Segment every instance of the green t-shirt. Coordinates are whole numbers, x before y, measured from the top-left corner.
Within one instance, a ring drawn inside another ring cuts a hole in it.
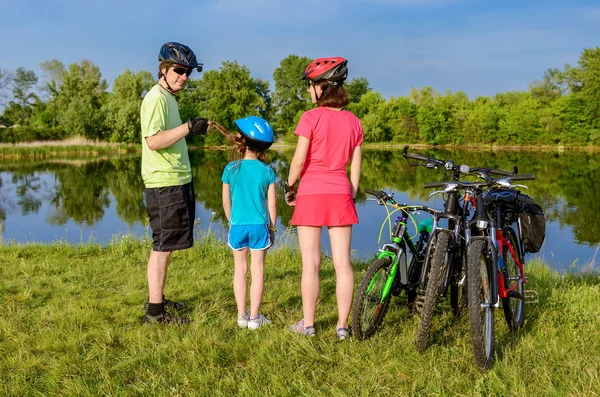
[[[175,96],[157,83],[144,97],[141,108],[142,154],[142,161],[141,170],[144,183],[147,188],[183,185],[191,181],[191,170],[186,141],[182,138],[169,147],[152,151],[148,148],[146,137],[152,136],[159,132],[172,129],[182,124]]]

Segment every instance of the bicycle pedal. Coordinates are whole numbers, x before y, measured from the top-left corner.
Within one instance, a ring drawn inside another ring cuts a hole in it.
[[[537,291],[535,290],[526,290],[525,289],[524,294],[525,303],[539,303],[539,295]]]

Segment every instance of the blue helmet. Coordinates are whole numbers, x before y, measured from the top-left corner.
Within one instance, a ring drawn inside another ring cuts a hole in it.
[[[265,151],[271,146],[274,141],[274,133],[270,124],[262,118],[257,116],[250,116],[242,119],[235,120],[235,124],[239,131],[245,139],[248,146],[251,150],[258,151]]]

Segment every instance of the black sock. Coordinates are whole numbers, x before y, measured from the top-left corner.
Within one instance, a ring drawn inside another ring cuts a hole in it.
[[[162,303],[148,303],[148,306],[147,313],[152,316],[156,316],[161,314],[165,312],[164,303],[165,302],[160,302]]]

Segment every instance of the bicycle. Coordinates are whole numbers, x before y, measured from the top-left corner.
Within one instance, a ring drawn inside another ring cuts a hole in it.
[[[420,319],[415,344],[418,351],[424,351],[428,345],[434,311],[437,301],[441,297],[445,297],[450,289],[450,302],[453,314],[458,317],[466,305],[466,294],[463,293],[466,276],[465,261],[465,217],[469,215],[469,211],[465,205],[461,205],[459,193],[456,189],[447,192],[444,202],[444,210],[436,220],[436,226],[442,218],[447,220],[447,228],[436,227],[431,238],[429,251],[427,255],[431,260],[427,261],[422,273],[418,300],[420,308]],[[451,160],[441,160],[408,152],[409,146],[404,146],[403,157],[425,162],[424,166],[428,168],[442,168],[451,175],[452,180],[459,180],[461,174],[469,172],[469,167],[464,165],[455,166]],[[434,192],[430,197],[438,193]],[[424,284],[428,280],[428,285]]]
[[[435,217],[440,212],[426,206],[399,204],[394,200],[393,196],[383,191],[364,189],[365,193],[374,196],[379,204],[385,206],[388,215],[382,226],[382,231],[387,221],[390,228],[390,241],[382,245],[377,252],[377,259],[370,263],[357,291],[352,311],[352,320],[351,324],[354,336],[359,340],[364,340],[374,335],[380,327],[387,312],[392,295],[399,297],[402,291],[406,291],[408,306],[412,311],[418,288],[430,234],[435,225],[435,221],[431,219],[423,220],[417,227],[419,236],[415,244],[409,234],[407,222],[410,218],[416,223],[410,214],[422,211],[431,214]],[[391,226],[391,215],[400,210],[400,215]],[[407,261],[407,249],[412,255],[411,261]],[[390,212],[387,206],[392,206],[395,210]]]
[[[532,180],[536,177],[532,174],[506,176],[501,179],[494,179],[489,175],[494,173],[504,175],[508,171],[494,170],[480,171],[478,175],[484,182],[467,182],[455,181],[451,183],[437,183],[437,187],[444,187],[444,191],[460,189],[465,191],[465,199],[474,207],[474,216],[467,224],[466,232],[467,246],[467,287],[470,330],[474,358],[479,370],[486,370],[491,368],[494,352],[494,310],[502,299],[505,319],[511,332],[521,327],[524,320],[524,304],[526,300],[536,302],[537,294],[534,290],[525,291],[524,286],[527,281],[524,270],[522,242],[515,231],[510,225],[516,221],[519,226],[520,219],[516,215],[519,211],[516,201],[517,194],[512,194],[516,199],[508,199],[506,192],[517,186],[526,187],[522,185],[512,185],[513,180]],[[428,187],[436,187],[434,182]]]
[[[440,218],[448,218],[448,227],[435,229],[429,245],[436,248],[431,255],[430,268],[423,269],[423,274],[429,274],[429,284],[425,292],[418,331],[415,343],[417,350],[422,351],[427,347],[434,309],[439,297],[444,297],[450,287],[451,305],[454,314],[458,316],[469,300],[466,293],[462,292],[468,283],[465,264],[465,243],[468,239],[466,231],[469,227],[467,221],[469,215],[476,207],[476,203],[472,195],[466,194],[460,206],[459,192],[471,190],[473,185],[459,182],[461,175],[478,175],[486,178],[492,184],[489,174],[510,177],[514,180],[519,179],[532,179],[533,176],[515,176],[519,171],[515,166],[513,172],[489,168],[472,168],[467,165],[455,166],[451,160],[446,161],[407,152],[409,146],[405,146],[403,153],[404,157],[424,161],[427,168],[442,168],[451,173],[452,182],[440,182],[426,183],[424,187],[444,187],[444,190],[431,193],[430,196],[441,193],[446,193],[444,212]],[[506,228],[502,225],[510,225],[515,222],[520,222],[520,207],[515,205],[518,190],[506,190],[511,186],[508,180],[494,182],[500,185],[498,189],[490,190],[485,203],[492,210],[498,211],[497,218],[500,225],[497,232],[498,248],[500,252],[499,259],[504,278],[498,278],[501,283],[500,291],[512,281],[518,281],[501,294],[506,321],[512,331],[522,326],[524,317],[523,307],[524,299],[518,299],[524,295],[522,243],[512,228]],[[438,244],[433,243],[438,238]],[[507,263],[504,267],[504,257]]]

